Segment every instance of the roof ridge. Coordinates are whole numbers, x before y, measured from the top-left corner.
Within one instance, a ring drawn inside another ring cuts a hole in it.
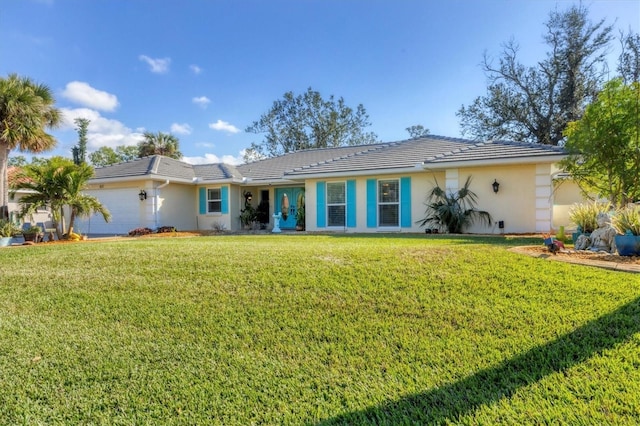
[[[485,143],[498,143],[503,145],[520,146],[533,146],[554,151],[564,151],[564,147],[556,145],[552,145],[539,143],[535,142],[519,141],[504,140],[499,139],[495,140],[490,140]]]

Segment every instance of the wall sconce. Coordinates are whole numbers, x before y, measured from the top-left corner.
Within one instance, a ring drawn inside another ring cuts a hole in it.
[[[248,191],[245,191],[243,195],[245,199],[245,203],[252,201],[252,193]]]
[[[145,190],[144,189],[140,191],[138,195],[140,201],[143,201],[147,199],[147,194]]]
[[[494,183],[492,183],[493,191],[494,193],[498,193],[500,184],[498,183],[496,179],[494,179]]]

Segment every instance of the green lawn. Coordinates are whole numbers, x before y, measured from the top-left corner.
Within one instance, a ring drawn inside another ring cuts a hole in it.
[[[541,240],[431,236],[392,236],[265,235],[146,239],[0,249],[0,422],[7,424],[194,424],[246,425],[255,424],[628,424],[640,422],[640,276],[532,258],[506,251],[510,244],[543,244]]]

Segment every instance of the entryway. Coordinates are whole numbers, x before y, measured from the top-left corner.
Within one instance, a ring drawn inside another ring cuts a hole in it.
[[[300,196],[304,196],[305,187],[293,187],[291,188],[276,188],[275,191],[274,210],[275,214],[282,212],[282,217],[280,221],[280,229],[295,229],[296,225],[297,203]]]

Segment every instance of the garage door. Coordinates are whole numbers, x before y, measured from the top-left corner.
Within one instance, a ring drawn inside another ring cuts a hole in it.
[[[100,202],[108,209],[111,214],[111,221],[107,224],[101,215],[93,215],[90,219],[84,218],[77,221],[76,229],[83,234],[125,235],[131,230],[140,226],[140,215],[143,203],[139,201],[137,188],[125,188],[123,189],[107,189],[91,191],[87,191],[87,194],[97,197]]]

